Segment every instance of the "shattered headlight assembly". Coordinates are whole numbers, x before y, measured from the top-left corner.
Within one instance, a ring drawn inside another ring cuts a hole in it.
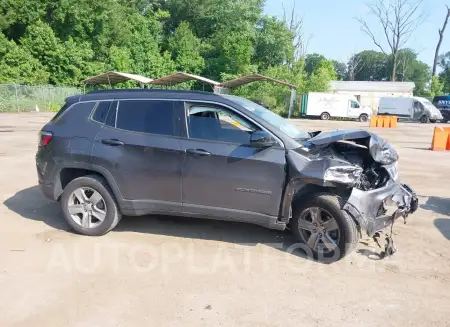
[[[343,184],[354,185],[358,183],[363,172],[363,168],[356,166],[337,166],[335,167],[331,167],[326,170],[324,176],[324,180],[328,182],[334,182]]]
[[[399,157],[397,153],[391,145],[382,139],[374,135],[373,135],[370,142],[369,150],[374,160],[379,163],[383,165],[389,165],[397,161],[398,161]]]

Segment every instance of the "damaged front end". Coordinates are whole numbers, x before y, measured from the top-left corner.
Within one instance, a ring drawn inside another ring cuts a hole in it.
[[[346,201],[343,208],[357,221],[362,231],[366,232],[371,237],[392,224],[400,217],[405,218],[410,214],[416,211],[418,207],[418,200],[413,190],[406,185],[399,182],[398,169],[398,154],[388,143],[379,137],[369,132],[361,130],[354,131],[340,131],[328,133],[320,133],[303,144],[301,148],[288,156],[290,162],[294,165],[297,175],[301,175],[301,180],[308,180],[314,184],[335,189]],[[300,154],[306,158],[301,164],[294,164],[296,154]]]

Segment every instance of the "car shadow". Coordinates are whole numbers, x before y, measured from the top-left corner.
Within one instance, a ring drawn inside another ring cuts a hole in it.
[[[434,220],[434,224],[435,226],[442,234],[447,240],[450,240],[450,219],[446,218],[438,218]]]
[[[421,204],[420,207],[421,209],[432,211],[438,214],[450,216],[450,199],[446,198],[436,197],[430,196],[427,200],[425,204]]]
[[[147,216],[136,217],[124,216],[113,232],[128,232],[170,236],[187,238],[219,241],[248,246],[254,246],[261,244],[272,247],[295,256],[320,263],[300,249],[298,242],[290,232],[271,230],[255,225],[249,224],[205,219],[170,216],[147,215]],[[53,228],[73,233],[69,226],[64,220],[61,212],[59,203],[48,200],[41,192],[37,185],[18,192],[3,202],[7,208],[24,218],[43,222]]]
[[[13,211],[23,217],[32,220],[41,221],[54,228],[61,230],[69,231],[69,225],[62,219],[60,207],[59,203],[48,200],[41,192],[39,186],[34,186],[20,191],[4,201],[3,203],[9,210]]]

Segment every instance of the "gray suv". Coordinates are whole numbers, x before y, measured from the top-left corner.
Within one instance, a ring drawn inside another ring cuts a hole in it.
[[[117,225],[122,215],[134,216],[152,214],[189,216],[251,223],[278,230],[289,228],[314,256],[337,260],[352,252],[363,232],[373,236],[393,223],[399,217],[405,217],[417,209],[417,198],[409,187],[399,182],[397,170],[397,153],[390,145],[375,135],[363,130],[306,133],[269,110],[251,101],[238,97],[190,91],[135,90],[107,90],[69,97],[64,106],[49,123],[42,127],[36,161],[39,183],[44,194],[51,199],[60,201],[63,215],[71,227],[80,234],[95,236],[107,233]]]

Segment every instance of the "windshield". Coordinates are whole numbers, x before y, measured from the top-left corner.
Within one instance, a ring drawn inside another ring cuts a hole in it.
[[[420,98],[420,102],[427,108],[429,108],[433,110],[437,110],[437,109],[428,99],[424,98]]]
[[[290,123],[287,119],[283,118],[271,111],[247,99],[235,96],[227,95],[221,95],[242,106],[284,133],[290,137],[294,139],[308,139],[312,137],[306,132],[299,129],[294,125]]]

